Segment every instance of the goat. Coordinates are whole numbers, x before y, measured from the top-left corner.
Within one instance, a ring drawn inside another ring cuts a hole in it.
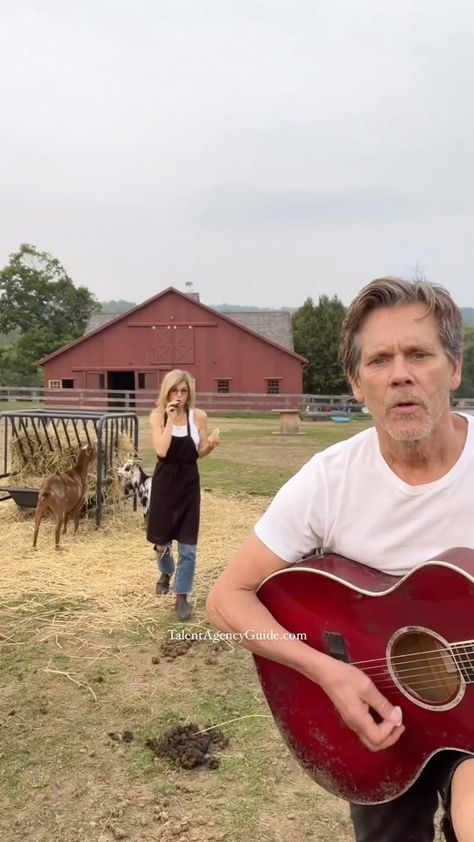
[[[33,543],[33,549],[36,549],[38,531],[43,516],[46,510],[50,510],[56,518],[55,543],[55,549],[60,550],[59,544],[61,529],[66,532],[69,517],[74,517],[74,535],[77,531],[86,484],[88,468],[95,455],[94,449],[89,445],[83,445],[80,450],[76,463],[73,468],[61,474],[51,475],[44,480],[40,488],[35,513],[35,523]]]
[[[152,477],[146,474],[141,467],[141,460],[136,457],[127,460],[122,466],[117,469],[117,474],[126,481],[124,489],[126,495],[132,491],[137,492],[140,503],[144,508],[144,519],[146,524],[149,507],[151,491]]]

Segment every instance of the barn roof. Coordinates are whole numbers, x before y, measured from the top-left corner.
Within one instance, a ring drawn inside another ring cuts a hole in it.
[[[92,332],[103,326],[121,314],[117,313],[105,313],[100,312],[92,314],[86,327],[84,333],[84,335]],[[124,312],[130,313],[131,309]]]
[[[233,324],[237,324],[239,328],[277,347],[282,351],[298,359],[302,362],[306,362],[306,358],[294,352],[291,330],[291,315],[285,311],[266,312],[262,311],[222,313],[202,303],[195,298],[172,287],[168,288],[138,305],[118,315],[113,314],[97,313],[92,316],[83,336],[71,342],[40,360],[38,364],[43,365],[71,348],[89,340],[92,336],[123,320],[145,308],[154,301],[171,292],[187,300],[191,299],[195,305],[209,313]]]
[[[257,333],[271,341],[286,348],[291,351],[294,351],[293,337],[291,321],[291,314],[287,311],[262,311],[226,311],[225,315],[240,323],[249,329]]]
[[[289,350],[294,351],[291,317],[289,311],[265,311],[261,310],[249,311],[230,311],[226,310],[224,315],[269,340]],[[84,333],[89,333],[103,326],[119,315],[111,313],[93,313]],[[221,315],[220,311],[216,311]]]

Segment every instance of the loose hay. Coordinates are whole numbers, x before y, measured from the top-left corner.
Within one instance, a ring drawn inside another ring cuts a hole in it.
[[[18,509],[12,500],[0,504],[0,530],[2,549],[0,560],[0,574],[2,585],[0,612],[17,623],[18,628],[28,628],[28,624],[42,616],[49,636],[66,626],[70,629],[87,626],[91,630],[139,627],[150,630],[161,612],[172,612],[173,595],[157,598],[154,592],[157,570],[152,546],[146,541],[141,512],[133,512],[130,503],[118,506],[105,518],[103,527],[98,530],[92,518],[81,521],[77,536],[66,533],[61,551],[54,552],[53,524],[45,520],[37,552],[31,550],[34,512]],[[204,601],[212,582],[248,533],[268,502],[265,498],[221,497],[203,492],[200,536],[198,547],[195,600],[197,612],[196,619],[203,619]]]

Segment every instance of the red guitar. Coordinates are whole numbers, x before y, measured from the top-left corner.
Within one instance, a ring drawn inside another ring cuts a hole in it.
[[[257,592],[260,600],[289,632],[306,634],[306,642],[314,648],[360,667],[392,704],[401,706],[406,730],[394,746],[379,752],[370,752],[342,720],[330,700],[318,686],[294,670],[255,654],[254,658],[261,683],[279,730],[305,770],[324,788],[357,804],[389,801],[402,793],[414,782],[430,757],[443,748],[453,748],[474,754],[474,689],[468,686],[474,682],[474,550],[455,547],[401,577],[390,576],[337,555],[316,556],[277,572],[264,581]]]

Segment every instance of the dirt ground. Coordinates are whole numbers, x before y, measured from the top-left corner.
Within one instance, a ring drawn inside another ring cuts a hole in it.
[[[32,514],[19,511],[11,501],[0,506],[2,594],[0,598],[0,838],[5,842],[111,842],[117,838],[137,842],[234,842],[249,837],[262,842],[351,840],[346,804],[320,790],[299,768],[275,729],[248,653],[213,637],[204,615],[205,596],[219,569],[248,531],[267,501],[255,499],[225,499],[204,493],[202,537],[199,556],[193,622],[185,627],[176,621],[171,596],[157,598],[154,593],[156,577],[153,555],[144,538],[141,512],[120,511],[98,532],[92,522],[82,522],[77,536],[66,535],[61,553],[52,551],[52,522],[42,523],[38,553],[31,551]],[[202,635],[196,640],[178,639],[184,628]]]
[[[268,503],[267,498],[222,496],[204,492],[193,620],[185,626],[176,621],[171,596],[155,596],[156,567],[153,553],[144,536],[142,514],[125,504],[107,515],[102,529],[96,530],[92,519],[82,522],[76,537],[66,534],[60,553],[53,551],[53,524],[45,520],[41,526],[38,552],[32,552],[33,511],[18,510],[12,501],[0,504],[0,795],[0,839],[4,842],[190,842],[288,842],[349,842],[353,838],[346,804],[319,788],[298,766],[273,723],[249,653],[215,636],[205,617],[205,599],[212,582]],[[232,439],[232,430],[245,428],[246,419],[218,419],[228,441],[215,458],[267,459],[256,435],[248,445]],[[293,455],[300,465],[309,446],[292,445],[275,435],[275,448],[285,448],[285,462]],[[142,420],[141,447],[151,446],[146,419]],[[256,424],[248,419],[249,432]]]
[[[212,685],[222,691],[230,681],[219,676],[226,671],[223,653],[211,664],[202,647],[172,662],[153,664],[147,646],[138,645],[121,652],[119,670],[97,668],[95,679],[88,678],[98,701],[70,682],[57,680],[42,667],[32,675],[25,671],[22,678],[11,675],[10,686],[2,689],[2,754],[12,751],[15,757],[7,759],[8,778],[2,785],[0,830],[2,840],[53,840],[109,840],[205,842],[246,838],[247,832],[259,840],[302,840],[350,839],[344,805],[320,792],[298,769],[269,722],[248,727],[227,728],[224,744],[214,751],[219,765],[197,764],[189,768],[155,755],[154,742],[167,732],[170,721],[187,722],[186,706],[163,699],[159,688],[166,684],[179,695],[211,692]],[[245,716],[245,709],[230,697],[228,715]],[[20,701],[13,685],[28,682],[26,697]],[[168,716],[156,708],[165,702]]]

